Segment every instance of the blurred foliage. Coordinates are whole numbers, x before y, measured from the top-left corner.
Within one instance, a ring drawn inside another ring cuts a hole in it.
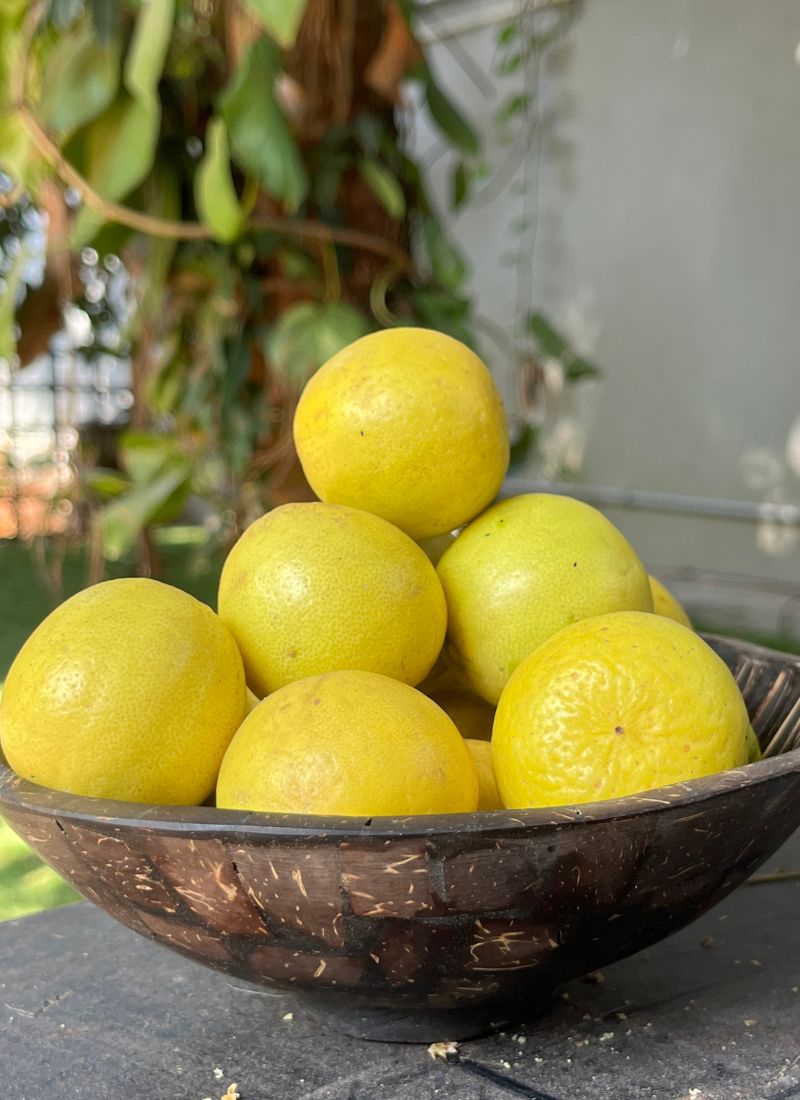
[[[488,172],[476,129],[440,84],[414,33],[416,14],[412,0],[120,0],[4,1],[0,6],[0,141],[7,213],[29,201],[48,216],[47,265],[42,279],[25,281],[22,248],[6,250],[0,300],[0,355],[10,358],[16,316],[19,363],[43,351],[72,305],[93,319],[86,355],[98,348],[132,362],[134,408],[113,464],[88,448],[82,485],[107,559],[116,560],[140,544],[149,527],[180,516],[190,496],[204,499],[220,540],[228,540],[268,505],[307,493],[291,442],[291,422],[298,391],[312,372],[340,347],[377,326],[400,323],[430,325],[474,345],[477,325],[465,287],[468,270],[429,196],[421,166],[410,154],[403,130],[405,87],[415,86],[433,125],[455,157],[452,202],[462,207]],[[534,32],[514,23],[500,32],[507,73],[525,72]],[[513,357],[566,352],[531,318],[521,351],[506,335],[500,340]],[[529,98],[514,92],[502,108],[504,123],[525,118]],[[124,274],[124,292],[110,293],[115,263]],[[0,236],[16,235],[12,219],[5,218]]]
[[[46,864],[0,819],[0,921],[11,919],[78,900],[78,896],[71,886]]]

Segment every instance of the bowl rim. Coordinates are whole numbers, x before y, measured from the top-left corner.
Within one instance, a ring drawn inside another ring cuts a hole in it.
[[[362,838],[401,840],[416,837],[436,837],[539,832],[624,819],[658,812],[671,807],[694,808],[730,793],[800,771],[800,747],[777,756],[697,779],[618,798],[570,806],[517,810],[477,811],[472,813],[394,817],[340,817],[225,810],[209,806],[164,806],[93,798],[59,791],[25,781],[0,761],[0,817],[6,812],[30,814],[87,826],[139,830],[169,835],[241,838]]]
[[[14,773],[0,753],[0,812],[22,813],[107,828],[141,829],[164,834],[242,838],[247,837],[320,838],[345,839],[355,837],[390,840],[410,838],[541,831],[618,820],[658,812],[668,807],[691,808],[742,789],[800,772],[800,746],[756,762],[691,780],[608,800],[555,807],[399,817],[323,816],[220,809],[212,806],[155,805],[77,795],[38,785]],[[702,638],[733,645],[744,655],[779,662],[800,672],[800,657],[727,636],[703,633]]]

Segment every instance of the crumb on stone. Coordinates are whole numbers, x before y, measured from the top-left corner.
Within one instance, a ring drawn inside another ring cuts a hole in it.
[[[590,984],[594,984],[598,985],[602,984],[606,981],[605,976],[601,971],[592,971],[585,975],[584,981]]]
[[[443,1041],[430,1044],[427,1049],[430,1057],[434,1060],[440,1060],[451,1063],[459,1061],[459,1043],[450,1041]]]

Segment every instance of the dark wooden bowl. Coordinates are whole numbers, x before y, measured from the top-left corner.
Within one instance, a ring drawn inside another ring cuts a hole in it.
[[[484,1031],[492,1022],[531,1015],[560,983],[646,947],[697,917],[753,872],[800,825],[800,659],[744,643],[711,636],[708,640],[736,673],[766,758],[757,764],[636,796],[578,807],[400,819],[330,819],[119,803],[74,796],[30,784],[0,765],[0,808],[11,826],[84,895],[133,930],[198,962],[254,983],[300,992],[307,1008],[354,1035],[416,1042],[462,1038]]]

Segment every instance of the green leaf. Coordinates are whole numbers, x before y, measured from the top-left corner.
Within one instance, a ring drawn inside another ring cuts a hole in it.
[[[256,19],[264,29],[282,47],[287,49],[294,45],[308,0],[242,0],[243,5]]]
[[[130,550],[145,528],[155,522],[167,522],[179,515],[184,506],[191,487],[191,465],[187,460],[174,455],[163,463],[148,482],[135,486],[114,500],[101,511],[99,519],[104,555],[111,560],[117,560]]]
[[[216,239],[225,242],[233,241],[241,232],[244,222],[244,215],[235,190],[231,174],[227,130],[223,118],[213,117],[209,122],[206,133],[206,146],[204,156],[197,169],[194,181],[195,202],[201,219],[209,228]]]
[[[497,35],[497,45],[504,46],[509,44],[519,35],[519,26],[518,22],[512,22],[501,28]]]
[[[10,79],[11,74],[19,63],[23,46],[21,34],[13,27],[13,21],[7,22],[0,16],[0,166],[16,182],[30,186],[34,184],[32,166],[44,164],[33,148],[31,140],[17,113],[8,106],[11,98]],[[11,11],[8,16],[11,21]]]
[[[468,297],[437,288],[425,286],[416,286],[411,289],[411,298],[417,320],[424,326],[445,332],[469,346],[474,348],[475,340],[469,324],[471,303]]]
[[[21,288],[24,284],[23,277],[24,266],[29,257],[25,248],[21,246],[14,257],[11,267],[4,274],[0,280],[0,360],[9,360],[15,353],[16,349],[15,326],[15,315]]]
[[[60,37],[48,55],[42,69],[42,97],[38,107],[38,114],[47,128],[58,133],[71,132],[98,116],[114,99],[119,85],[119,42],[114,40],[103,46],[99,43],[88,21],[84,21],[79,28]]]
[[[175,438],[141,430],[130,429],[124,432],[119,439],[119,457],[122,466],[134,483],[145,483],[152,479],[163,464],[168,460],[176,456],[182,456],[182,449],[180,444]]]
[[[526,424],[519,436],[511,445],[509,456],[509,472],[513,474],[520,472],[529,456],[536,446],[539,434],[539,428],[530,424]]]
[[[369,111],[363,109],[356,116],[353,122],[352,131],[359,146],[366,156],[372,159],[378,157],[386,141],[387,135],[387,127],[384,119]],[[350,135],[346,130],[342,137],[346,141]]]
[[[94,27],[97,37],[101,44],[107,44],[117,32],[119,25],[119,10],[117,0],[90,0],[90,9]]]
[[[470,155],[477,155],[480,148],[480,140],[473,126],[438,85],[429,69],[425,69],[426,102],[434,122],[445,137],[459,150]]]
[[[0,166],[15,182],[28,183],[28,171],[33,150],[30,138],[25,128],[15,113],[11,111],[0,111]]]
[[[160,110],[156,99],[143,101],[123,95],[92,123],[84,133],[85,163],[84,173],[95,190],[105,199],[116,201],[124,197],[142,181],[152,167],[160,125]],[[87,207],[78,214],[71,232],[71,246],[76,249],[89,242],[102,224],[102,219]]]
[[[266,339],[266,353],[274,370],[298,389],[333,355],[347,345],[370,331],[366,316],[344,302],[318,303],[305,302],[290,307],[284,311],[272,327]]]
[[[241,338],[229,340],[225,347],[225,359],[226,367],[222,383],[221,402],[223,411],[227,416],[234,407],[236,399],[240,393],[249,375],[252,364],[251,350],[246,341]]]
[[[30,6],[29,0],[0,0],[0,18],[11,23],[16,23]]]
[[[263,36],[252,43],[228,86],[220,97],[219,106],[227,127],[234,159],[245,172],[255,175],[269,194],[278,199],[291,211],[296,210],[308,192],[308,179],[298,149],[275,99],[274,81],[280,65],[280,55],[276,45]]]
[[[138,320],[144,324],[150,323],[145,319],[160,315],[163,309],[164,289],[178,246],[178,241],[166,237],[148,236],[141,241],[145,267],[142,292],[139,299]],[[179,220],[181,215],[181,180],[178,167],[163,159],[158,162],[137,193],[137,206],[163,218]]]
[[[451,205],[454,210],[459,210],[464,204],[468,200],[471,187],[471,178],[464,161],[459,161],[453,171],[451,179]]]
[[[561,358],[568,349],[567,341],[559,334],[542,314],[537,312],[531,312],[528,316],[526,322],[527,329],[535,338],[542,352],[555,358]]]
[[[312,181],[314,202],[321,214],[330,216],[335,213],[344,171],[352,166],[352,158],[345,154],[331,152],[320,156],[312,171]]]
[[[288,242],[277,249],[275,256],[280,272],[285,278],[294,282],[313,282],[319,278],[319,268],[315,259],[298,244]]]
[[[451,290],[457,289],[464,283],[467,273],[467,267],[462,255],[445,234],[440,222],[432,215],[424,220],[424,238],[433,276],[440,285]]]
[[[524,53],[520,51],[505,57],[498,65],[496,70],[498,75],[505,76],[511,75],[521,67],[525,59]]]
[[[386,166],[378,162],[363,158],[358,162],[359,173],[375,194],[389,215],[395,220],[399,221],[404,217],[406,210],[406,202],[403,190],[399,182]]]
[[[591,363],[581,356],[576,355],[566,363],[565,377],[568,382],[573,382],[583,378],[596,377],[600,377],[602,373],[600,368]]]
[[[519,93],[508,98],[501,106],[495,114],[495,120],[497,124],[502,124],[508,121],[516,115],[524,112],[527,108],[530,102],[530,98],[527,93]]]
[[[165,414],[175,413],[184,391],[186,374],[186,365],[178,359],[174,359],[159,370],[151,375],[145,388],[145,398],[149,409],[156,413]]]
[[[191,488],[193,469],[192,460],[186,455],[177,439],[145,431],[129,430],[121,436],[119,449],[121,463],[131,482],[99,514],[105,556],[115,561],[132,547],[143,530],[152,523],[163,523],[175,518],[183,508]]]
[[[115,498],[130,488],[130,480],[122,476],[115,470],[98,467],[86,471],[85,480],[88,487],[98,495],[102,497]]]
[[[142,101],[146,101],[156,96],[157,87],[162,73],[172,31],[174,16],[174,0],[143,0],[136,23],[125,64],[124,82],[131,95]]]
[[[581,356],[577,355],[566,340],[540,312],[530,312],[525,323],[529,332],[534,337],[541,353],[562,362],[567,380],[574,381],[584,377],[598,377],[601,373],[600,369]]]

